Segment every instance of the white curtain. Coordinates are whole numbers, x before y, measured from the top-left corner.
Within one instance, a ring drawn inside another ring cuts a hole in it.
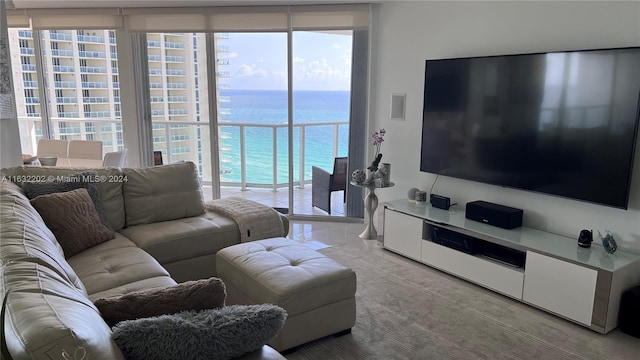
[[[13,84],[8,34],[7,15],[4,1],[0,1],[0,150],[0,168],[22,165],[20,138]]]

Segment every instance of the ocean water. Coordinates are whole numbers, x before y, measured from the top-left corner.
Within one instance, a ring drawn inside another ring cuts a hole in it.
[[[308,125],[312,123],[347,122],[349,118],[349,91],[293,91],[294,151],[294,182],[299,180],[301,137],[301,127],[295,125],[304,125],[304,180],[311,180],[311,166],[319,166],[331,172],[333,165],[334,131],[337,131],[338,156],[347,156],[348,140],[348,124],[343,124],[336,127],[332,125]],[[282,184],[288,182],[288,139],[287,135],[288,107],[287,92],[278,90],[224,90],[219,94],[230,101],[221,103],[221,107],[225,114],[221,116],[221,122],[277,125],[275,146],[277,155],[277,182]],[[273,168],[274,130],[273,126],[246,126],[245,131],[245,142],[247,179],[247,183],[273,184]],[[241,182],[241,173],[240,130],[238,126],[223,126],[221,132],[222,182]]]

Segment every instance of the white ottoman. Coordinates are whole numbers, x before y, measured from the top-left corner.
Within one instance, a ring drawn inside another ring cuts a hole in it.
[[[304,343],[330,335],[341,335],[349,332],[355,323],[356,309],[355,299],[356,285],[356,274],[349,268],[340,264],[316,251],[289,239],[281,238],[273,238],[234,245],[218,251],[216,257],[217,276],[223,279],[227,288],[227,304],[253,304],[270,303],[280,306],[286,310],[288,315],[285,325],[279,334],[268,343],[280,352]]]

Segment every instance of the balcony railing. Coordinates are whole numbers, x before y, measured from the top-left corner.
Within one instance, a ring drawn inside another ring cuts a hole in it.
[[[106,54],[105,52],[91,51],[79,51],[78,53],[79,57],[84,58],[105,58]]]
[[[105,67],[94,67],[84,66],[80,66],[80,72],[83,73],[107,73],[107,68]]]
[[[98,43],[102,44],[105,42],[105,38],[102,36],[95,36],[81,35],[77,35],[78,41],[79,42],[94,43]]]
[[[53,71],[56,72],[61,72],[70,73],[75,72],[75,70],[73,66],[66,66],[54,65],[53,67]]]
[[[52,56],[63,57],[74,57],[73,50],[65,50],[55,49],[51,49],[51,52]]]
[[[278,189],[288,187],[288,147],[287,124],[237,123],[224,122],[220,124],[219,132],[221,141],[221,185],[245,189],[249,187]],[[294,150],[294,186],[303,187],[311,182],[311,166],[318,166],[328,169],[332,166],[334,157],[346,155],[346,138],[348,134],[348,121],[330,121],[324,122],[293,124]],[[200,160],[209,158],[206,154],[202,154],[200,149],[209,148],[198,142],[207,142],[210,124],[192,121],[153,121],[154,149],[164,151],[166,163],[184,160],[190,160],[197,164],[204,184],[211,184],[211,164]],[[123,141],[115,135],[123,133],[121,120],[110,119],[70,118],[52,118],[54,125],[54,138],[64,135],[68,139],[78,139],[87,140],[87,135],[92,135],[93,140],[101,140],[105,143],[117,140],[119,147]],[[33,129],[31,143],[26,145],[33,150],[41,133],[35,123],[41,123],[38,117],[20,117],[19,121],[28,129]],[[260,171],[268,176],[255,176]],[[105,152],[113,150],[105,145]],[[322,141],[317,141],[319,135]]]

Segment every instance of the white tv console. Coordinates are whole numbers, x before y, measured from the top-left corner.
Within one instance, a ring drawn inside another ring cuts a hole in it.
[[[448,211],[408,202],[405,198],[384,203],[384,248],[417,261],[498,292],[602,333],[607,333],[617,326],[620,297],[625,290],[640,283],[640,256],[620,251],[610,255],[594,239],[594,245],[587,249],[578,247],[575,239],[525,227],[509,230],[488,225],[465,218],[464,210],[452,209]],[[517,268],[482,256],[472,255],[432,242],[429,237],[423,240],[423,227],[425,223],[500,245],[526,253],[525,267]]]

